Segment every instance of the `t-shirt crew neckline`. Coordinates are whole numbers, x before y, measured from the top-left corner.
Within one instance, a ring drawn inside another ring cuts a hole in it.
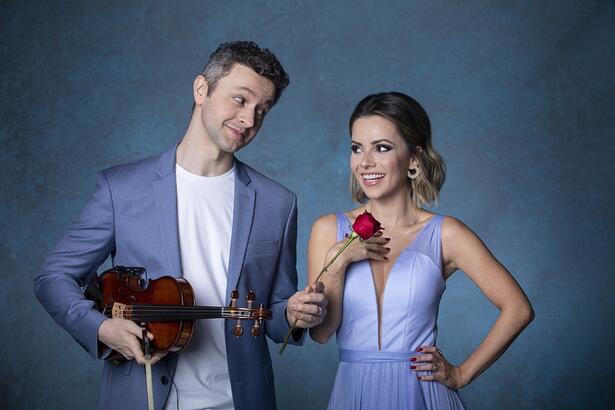
[[[203,176],[196,174],[190,172],[182,167],[176,163],[176,173],[181,177],[198,183],[217,182],[221,181],[225,181],[229,179],[234,175],[235,169],[235,165],[232,166],[230,170],[223,174],[215,176]]]

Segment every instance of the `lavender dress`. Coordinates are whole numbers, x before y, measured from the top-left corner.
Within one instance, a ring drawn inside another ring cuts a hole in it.
[[[437,333],[437,319],[439,303],[445,288],[441,267],[441,227],[443,216],[438,215],[429,220],[413,242],[403,250],[389,273],[382,300],[382,350],[378,350],[378,317],[376,295],[369,261],[363,261],[350,265],[347,271],[343,299],[343,311],[341,324],[337,332],[340,361],[328,409],[332,410],[429,409],[465,409],[457,392],[438,382],[419,382],[414,371],[410,370],[409,357],[420,354],[415,351],[421,345],[435,345]],[[342,240],[350,231],[350,220],[342,213],[337,213],[338,228],[337,239]]]

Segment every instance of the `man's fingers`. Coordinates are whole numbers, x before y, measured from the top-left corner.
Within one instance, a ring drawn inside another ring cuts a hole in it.
[[[151,364],[153,365],[157,363],[169,353],[167,352],[156,352],[152,355]]]
[[[144,364],[144,355],[139,340],[135,338],[133,338],[133,339],[129,341],[128,346],[133,357],[139,364]]]
[[[305,304],[302,309],[302,313],[314,316],[318,316],[322,312],[322,308],[318,305],[314,304]]]
[[[139,339],[142,339],[143,332],[143,328],[139,326],[134,322],[130,321],[126,321],[126,325],[124,328],[127,332],[135,336]]]
[[[319,282],[316,283],[312,285],[311,289],[313,290],[313,293],[324,293],[325,287],[324,283],[319,281]]]

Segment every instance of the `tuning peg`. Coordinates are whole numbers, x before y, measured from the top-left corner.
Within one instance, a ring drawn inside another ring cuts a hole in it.
[[[230,307],[236,307],[237,301],[239,297],[239,291],[238,293],[237,289],[233,289],[231,293],[231,300]]]
[[[253,302],[255,301],[256,297],[255,293],[251,290],[250,290],[247,295],[246,297],[247,301],[247,308],[251,309],[252,307]]]
[[[236,324],[234,328],[234,332],[235,336],[240,337],[243,333],[243,329],[241,323],[241,319],[237,319],[237,320]]]
[[[253,337],[256,337],[260,335],[261,329],[261,321],[262,320],[258,319],[254,321],[254,324],[251,330],[251,333]]]

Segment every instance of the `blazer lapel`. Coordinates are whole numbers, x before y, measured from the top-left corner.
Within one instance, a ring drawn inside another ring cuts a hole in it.
[[[159,180],[154,181],[153,186],[156,210],[161,231],[163,247],[168,263],[168,272],[161,272],[162,275],[166,274],[178,277],[181,276],[181,270],[178,227],[177,216],[177,198],[175,168],[175,157],[177,145],[170,150],[161,155],[156,172],[160,176]]]
[[[230,294],[232,290],[236,288],[238,283],[252,226],[255,202],[255,190],[249,187],[250,179],[244,165],[239,161],[235,159],[236,174],[234,196],[233,223],[230,251],[226,298],[226,304],[230,304]]]

